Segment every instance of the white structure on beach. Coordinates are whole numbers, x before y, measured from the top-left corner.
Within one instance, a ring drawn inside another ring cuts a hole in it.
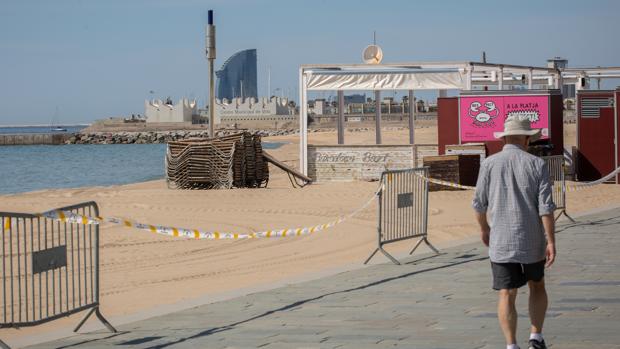
[[[226,99],[220,100],[216,100],[216,117],[220,123],[232,123],[244,121],[292,121],[296,120],[294,105],[290,105],[287,98],[273,97],[270,99],[261,97],[258,101],[254,98],[235,98],[230,101]]]
[[[239,127],[283,127],[297,120],[295,105],[285,98],[274,97],[270,99],[266,98],[235,98],[230,101],[226,99],[220,100],[216,98],[215,124],[227,124]],[[208,123],[207,110],[198,110],[196,101],[183,98],[175,105],[169,97],[166,101],[159,100],[145,101],[145,115],[147,123]]]
[[[174,105],[170,99],[165,101],[159,100],[145,101],[145,115],[147,123],[181,122],[192,122],[193,116],[198,114],[197,105],[196,100],[191,100],[184,98]]]

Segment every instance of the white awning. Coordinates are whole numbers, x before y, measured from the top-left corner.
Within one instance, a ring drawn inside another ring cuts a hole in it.
[[[306,74],[307,79],[306,84],[308,90],[426,90],[449,89],[466,89],[466,75],[458,71],[414,72],[371,72],[327,71],[307,71]]]

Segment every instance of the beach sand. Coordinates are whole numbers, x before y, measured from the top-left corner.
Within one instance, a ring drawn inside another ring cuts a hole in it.
[[[235,241],[189,240],[156,235],[151,233],[104,223],[101,230],[101,303],[103,313],[114,323],[123,322],[284,284],[359,267],[376,246],[376,206],[374,202],[356,217],[328,230],[304,237]],[[326,223],[359,207],[370,199],[377,188],[377,182],[330,183],[310,185],[300,189],[292,188],[287,176],[280,170],[270,166],[271,178],[267,189],[199,190],[170,190],[162,180],[120,186],[54,190],[0,196],[0,211],[35,213],[66,205],[93,200],[99,204],[101,215],[129,218],[143,223],[209,230],[245,232],[287,228]],[[472,191],[442,191],[430,193],[429,222],[429,240],[439,248],[477,239],[478,232],[470,206]],[[620,185],[602,185],[568,194],[568,213],[575,214],[600,208],[620,205]],[[59,333],[76,324],[83,315],[79,314],[33,328],[0,330],[0,338],[11,343],[28,343],[52,333]],[[298,157],[298,135],[269,137],[267,141],[290,142],[280,148],[268,151],[277,158],[296,168]],[[421,122],[416,132],[417,143],[436,143],[436,128],[433,122]],[[385,144],[402,144],[407,142],[408,130],[387,130],[382,134]],[[348,144],[373,143],[374,131],[355,133],[347,131],[345,139]],[[310,144],[335,144],[336,132],[319,132],[309,134]],[[398,255],[407,252],[416,241],[410,240],[386,247]],[[574,145],[575,125],[566,125],[566,143]],[[388,260],[378,254],[370,263],[384,263]],[[92,318],[87,330],[98,323]],[[559,259],[563,253],[559,236]]]

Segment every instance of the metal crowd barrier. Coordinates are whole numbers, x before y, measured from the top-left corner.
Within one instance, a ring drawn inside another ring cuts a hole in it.
[[[548,166],[550,175],[553,182],[553,200],[556,206],[556,210],[560,211],[555,220],[559,219],[563,214],[573,223],[576,221],[566,213],[566,192],[565,169],[565,159],[563,155],[556,155],[554,156],[550,156],[542,157],[546,162]]]
[[[99,225],[87,225],[61,222],[31,214],[0,212],[2,248],[1,256],[2,284],[0,291],[0,328],[16,328],[34,326],[79,312],[90,310],[73,331],[77,332],[93,313],[112,333],[117,330],[104,318],[99,309],[100,294],[99,281]],[[99,216],[99,211],[96,202],[87,202],[59,209],[89,216]],[[9,347],[4,344],[0,339],[0,346]]]
[[[412,169],[384,171],[381,176],[381,189],[378,194],[378,244],[376,249],[367,259],[364,264],[368,263],[377,252],[381,252],[394,263],[401,264],[382,247],[387,244],[407,239],[420,238],[409,254],[413,253],[422,242],[426,243],[436,254],[438,250],[428,242],[427,230],[428,210],[428,183],[425,179],[429,174],[428,168],[414,168]]]

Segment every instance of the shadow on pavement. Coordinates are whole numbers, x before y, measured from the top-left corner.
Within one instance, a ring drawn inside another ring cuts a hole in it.
[[[558,233],[574,227],[593,226],[599,226],[603,227],[606,226],[610,226],[620,224],[620,221],[615,221],[620,219],[620,216],[614,216],[616,217],[611,217],[598,220],[590,221],[580,222],[564,225],[560,229],[556,229],[556,233]]]
[[[191,336],[183,338],[167,343],[148,347],[148,349],[155,349],[164,348],[190,340],[215,334],[233,329],[237,326],[265,317],[272,315],[279,312],[287,311],[300,306],[306,303],[316,301],[331,296],[361,290],[419,274],[452,267],[473,262],[487,260],[488,256],[471,259],[458,261],[444,265],[423,269],[384,279],[380,280],[356,287],[324,294],[319,296],[305,299],[283,306],[279,308],[267,311],[259,315],[223,326],[208,329]],[[458,255],[455,259],[459,258]]]
[[[119,331],[119,332],[106,335],[106,336],[100,338],[96,338],[82,341],[68,345],[57,347],[57,349],[62,349],[80,346],[85,345],[96,342],[100,340],[108,339],[112,338],[129,333],[131,332],[127,331]]]

